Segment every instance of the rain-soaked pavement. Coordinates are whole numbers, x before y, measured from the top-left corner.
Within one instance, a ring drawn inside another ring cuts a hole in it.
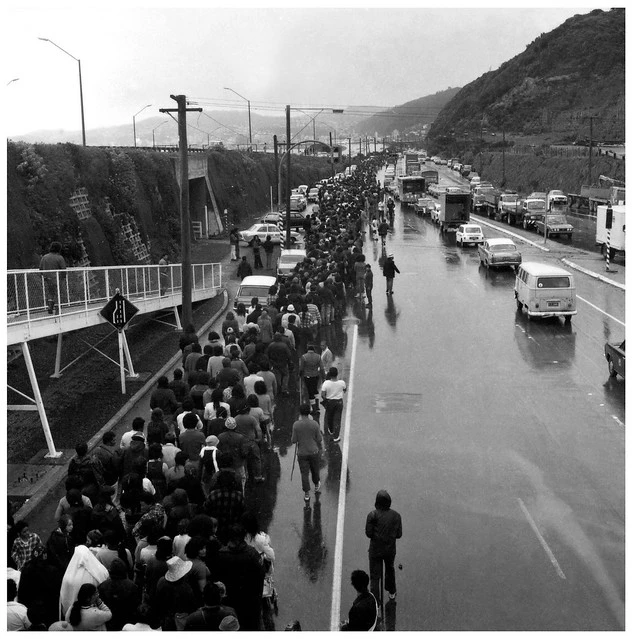
[[[385,611],[389,630],[589,630],[623,628],[624,556],[624,381],[609,379],[603,355],[603,341],[624,339],[624,292],[576,272],[579,311],[570,326],[557,320],[529,321],[517,312],[513,295],[514,271],[488,272],[480,266],[475,248],[456,248],[453,236],[443,236],[429,220],[398,211],[388,245],[400,270],[391,299],[386,297],[380,267],[381,250],[370,242],[365,251],[375,273],[374,309],[358,304],[348,309],[349,317],[357,320],[357,353],[353,372],[349,369],[355,322],[327,328],[325,336],[337,357],[342,379],[353,382],[352,412],[341,444],[328,443],[323,460],[323,493],[304,508],[298,467],[290,481],[294,449],[288,443],[297,397],[278,408],[269,482],[260,488],[268,530],[277,553],[276,578],[280,596],[278,628],[296,617],[305,630],[327,630],[330,626],[338,501],[344,439],[349,438],[342,557],[341,618],[345,618],[354,596],[348,579],[353,568],[369,569],[364,524],[378,490],[386,487],[403,519],[404,536],[397,544],[398,597]],[[535,246],[518,241],[523,258],[558,264],[558,251],[543,253]]]

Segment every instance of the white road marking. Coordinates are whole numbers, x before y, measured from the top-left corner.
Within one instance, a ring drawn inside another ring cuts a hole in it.
[[[602,309],[600,308],[588,301],[584,298],[578,295],[577,294],[577,299],[579,299],[585,303],[608,317],[613,320],[625,327],[625,323],[609,314]]]
[[[340,479],[334,560],[331,615],[330,620],[330,631],[335,632],[339,631],[340,617],[342,574],[342,564],[344,533],[344,524],[346,501],[346,492],[348,461],[353,393],[353,376],[355,364],[358,330],[358,324],[353,325],[352,350],[349,371],[346,407],[343,437],[344,437]]]
[[[532,529],[536,535],[540,543],[560,578],[566,580],[566,577],[549,546],[540,532],[534,520],[521,499],[519,497],[518,500],[519,504]]]

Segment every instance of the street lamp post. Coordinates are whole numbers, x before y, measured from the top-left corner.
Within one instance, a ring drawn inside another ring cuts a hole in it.
[[[168,120],[165,120],[152,129],[152,147],[155,148],[155,133],[154,133],[156,129],[168,122]]]
[[[249,140],[250,148],[252,151],[252,138],[251,119],[251,115],[250,100],[249,100],[237,92],[233,89],[228,87],[224,87],[225,90],[228,90],[234,93],[247,102],[248,108],[248,112],[249,134]]]
[[[153,105],[149,104],[147,105],[146,105],[139,111],[133,116],[133,127],[134,143],[134,147],[138,146],[137,145],[136,140],[136,129],[135,122],[136,116],[142,112],[145,109]]]
[[[43,41],[49,42],[72,58],[78,62],[79,78],[80,98],[81,110],[82,132],[82,138],[83,146],[86,146],[86,135],[85,130],[84,109],[82,85],[81,61],[48,38],[37,38]]]

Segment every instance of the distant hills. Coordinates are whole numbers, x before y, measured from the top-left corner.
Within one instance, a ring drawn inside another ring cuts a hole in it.
[[[587,14],[574,16],[552,31],[539,36],[520,54],[462,88],[444,107],[434,121],[429,131],[428,140],[438,146],[469,134],[471,139],[485,129],[497,131],[504,130],[514,136],[540,136],[549,143],[571,143],[584,141],[588,138],[592,116],[593,139],[597,141],[622,141],[625,137],[625,10],[620,7],[607,11],[595,10]]]
[[[430,125],[442,110],[459,92],[461,88],[449,88],[432,95],[421,97],[398,106],[393,107],[360,122],[355,126],[357,134],[374,136],[376,132],[379,137],[392,136],[398,131],[400,135],[414,131],[418,132],[425,126]]]

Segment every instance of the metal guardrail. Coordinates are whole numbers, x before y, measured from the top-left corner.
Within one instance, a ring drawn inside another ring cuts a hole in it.
[[[39,320],[52,316],[86,312],[97,303],[107,304],[117,290],[131,301],[156,298],[182,291],[182,271],[180,263],[166,266],[145,265],[81,268],[72,268],[54,271],[26,270],[12,270],[7,272],[7,324],[13,324]],[[193,291],[221,287],[222,270],[220,263],[192,264],[192,281]]]

